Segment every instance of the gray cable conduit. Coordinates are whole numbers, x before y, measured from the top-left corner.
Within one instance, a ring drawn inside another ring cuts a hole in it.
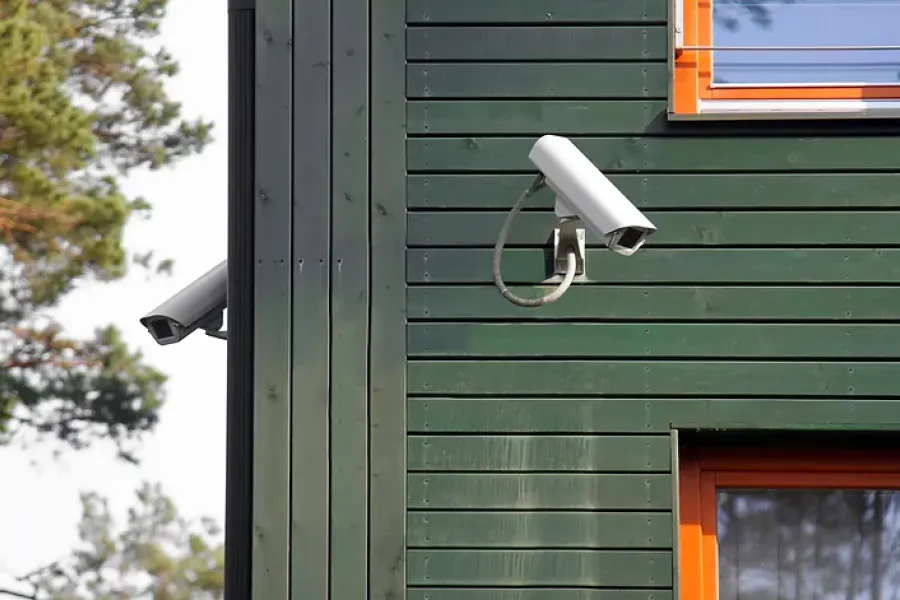
[[[493,277],[494,283],[504,298],[517,306],[531,308],[544,306],[557,300],[564,295],[574,280],[576,272],[577,260],[575,252],[570,249],[567,253],[567,265],[564,278],[557,288],[545,296],[537,298],[521,298],[511,292],[503,280],[501,272],[502,253],[514,218],[520,211],[525,201],[545,185],[545,177],[541,172],[526,190],[519,197],[507,216],[498,236],[493,255]]]

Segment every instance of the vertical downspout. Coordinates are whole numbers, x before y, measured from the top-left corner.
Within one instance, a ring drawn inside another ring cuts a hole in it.
[[[253,364],[254,356],[254,206],[255,134],[255,0],[229,0],[228,41],[229,82],[228,93],[228,293],[226,491],[224,600],[251,600],[254,400]]]

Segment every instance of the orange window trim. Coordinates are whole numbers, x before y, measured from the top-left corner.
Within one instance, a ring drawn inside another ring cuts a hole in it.
[[[716,489],[720,487],[775,489],[779,488],[804,489],[900,489],[900,451],[802,451],[782,450],[766,453],[755,450],[711,450],[704,453],[684,457],[680,462],[678,547],[680,600],[718,600],[718,579],[717,512]]]
[[[674,67],[674,109],[677,114],[698,114],[700,100],[900,100],[900,85],[880,86],[786,86],[770,87],[749,85],[740,87],[716,88],[712,85],[712,52],[708,50],[686,50],[676,52]],[[713,43],[713,0],[683,0],[683,44],[688,47],[710,47]]]

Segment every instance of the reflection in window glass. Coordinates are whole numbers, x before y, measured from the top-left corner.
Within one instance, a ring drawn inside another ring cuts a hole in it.
[[[719,600],[895,600],[900,598],[900,492],[855,490],[720,490],[718,495]]]
[[[767,48],[900,46],[900,0],[713,0],[713,47],[748,47],[743,50],[715,50],[712,57],[714,85],[791,84],[900,85],[900,50],[885,49],[839,50],[763,50]]]

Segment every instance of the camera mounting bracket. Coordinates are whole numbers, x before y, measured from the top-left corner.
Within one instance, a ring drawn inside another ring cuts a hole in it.
[[[585,272],[586,246],[585,237],[585,229],[578,226],[582,224],[578,218],[567,217],[560,219],[558,227],[554,229],[554,271],[555,275],[565,276],[567,268],[567,258],[569,252],[574,252],[576,257],[576,276],[583,276]]]
[[[199,328],[203,330],[207,336],[227,341],[227,331],[220,331],[224,324],[224,311],[220,311],[210,317],[199,325]]]

